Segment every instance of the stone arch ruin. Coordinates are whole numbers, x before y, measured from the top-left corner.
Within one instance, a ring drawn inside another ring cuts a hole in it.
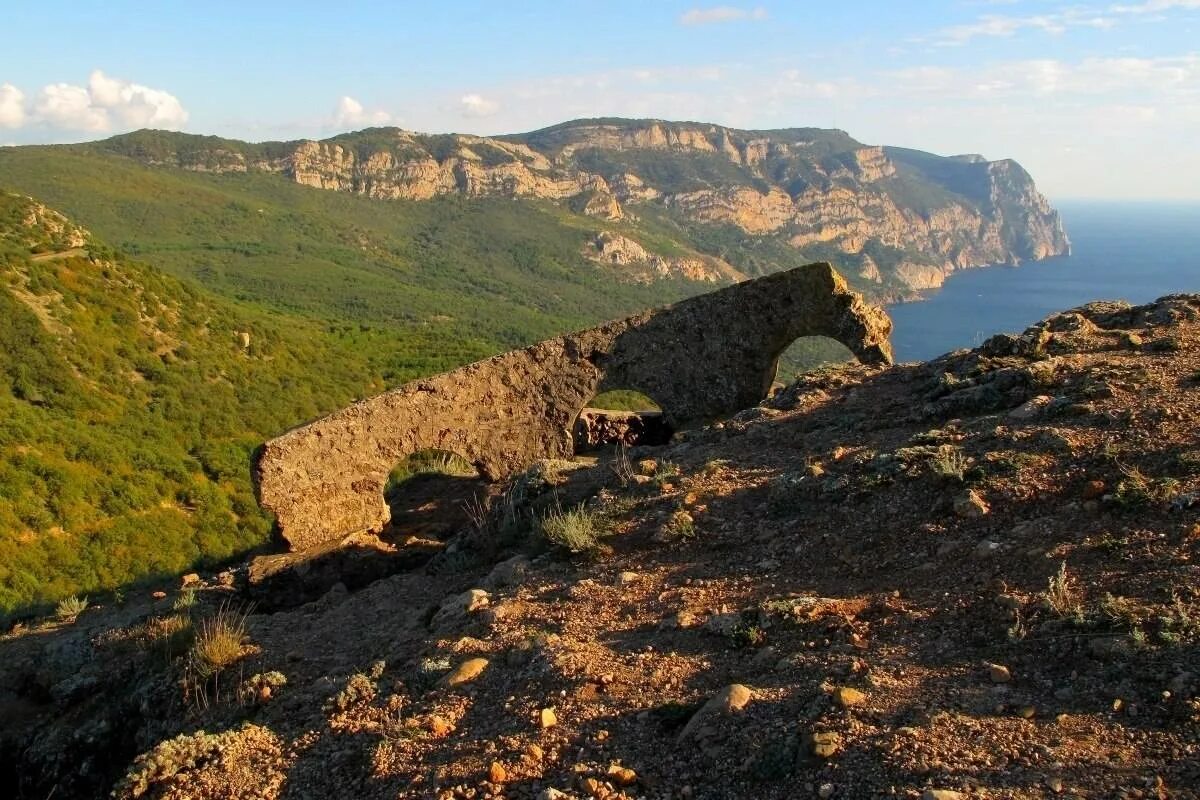
[[[780,354],[798,337],[821,335],[841,341],[864,363],[890,362],[890,320],[882,310],[866,304],[827,263],[817,263],[753,280],[546,341],[392,389],[286,433],[264,444],[254,470],[261,504],[276,515],[280,533],[292,550],[303,550],[358,532],[383,529],[390,517],[382,492],[390,469],[407,454],[431,448],[461,453],[492,480],[503,479],[542,458],[568,458],[573,452],[572,426],[587,401],[608,388],[632,388],[656,399],[674,429],[750,407],[764,399],[774,379]]]

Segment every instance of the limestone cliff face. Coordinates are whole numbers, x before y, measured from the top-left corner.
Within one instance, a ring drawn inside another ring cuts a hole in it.
[[[802,257],[840,259],[847,272],[894,293],[935,287],[954,270],[987,264],[1014,263],[1068,253],[1069,244],[1058,216],[1023,169],[1012,160],[989,162],[979,156],[940,157],[918,151],[863,145],[841,131],[806,128],[747,132],[702,123],[672,123],[655,120],[581,120],[526,134],[501,137],[419,134],[392,128],[371,129],[326,140],[254,145],[196,136],[175,147],[148,147],[138,133],[108,141],[141,160],[199,171],[260,171],[278,173],[302,185],[382,199],[426,200],[441,195],[548,199],[562,202],[572,211],[602,220],[634,223],[645,214],[666,215],[682,228],[685,243],[712,247],[713,233],[707,226],[724,226],[746,235],[784,241]],[[649,274],[732,278],[738,269],[714,269],[702,259],[672,259],[649,252],[637,262],[651,266]],[[595,260],[611,262],[612,244],[587,250]],[[645,250],[645,245],[622,233],[623,240]],[[725,249],[704,251],[723,260]],[[771,270],[760,264],[748,272]]]
[[[623,277],[634,282],[647,282],[661,278],[681,278],[693,281],[713,283],[730,280],[737,281],[744,280],[746,276],[725,262],[713,258],[672,256],[664,256],[650,252],[635,241],[625,236],[606,231],[598,234],[585,251],[585,255],[592,260],[621,269]]]

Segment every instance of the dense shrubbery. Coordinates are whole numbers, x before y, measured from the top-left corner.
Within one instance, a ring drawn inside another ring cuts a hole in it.
[[[51,602],[71,594],[115,587],[149,575],[178,572],[200,561],[223,559],[265,540],[271,521],[257,508],[248,472],[252,451],[264,437],[384,385],[350,335],[346,338],[306,320],[287,320],[211,298],[137,263],[82,255],[32,262],[14,235],[8,235],[0,259],[0,612]],[[0,231],[18,231],[24,201],[0,195]],[[26,251],[43,239],[40,231],[21,226]]]

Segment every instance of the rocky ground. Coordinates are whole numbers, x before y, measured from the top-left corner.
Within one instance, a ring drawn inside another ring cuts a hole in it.
[[[223,798],[431,797],[436,798],[872,798],[1195,798],[1200,785],[1200,296],[1180,296],[1142,307],[1095,304],[926,364],[822,371],[729,420],[594,464],[544,463],[487,499],[472,525],[442,541],[396,538],[396,549],[421,548],[421,565],[352,590],[340,583],[304,603],[270,613],[248,609],[245,569],[189,580],[196,587],[89,608],[72,619],[21,626],[0,640],[0,792],[16,797]],[[216,675],[201,670],[194,644],[222,612],[246,612],[244,640]],[[575,553],[547,541],[538,520],[580,503]]]

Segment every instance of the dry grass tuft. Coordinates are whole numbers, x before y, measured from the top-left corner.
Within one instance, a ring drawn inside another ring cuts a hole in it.
[[[1049,578],[1047,590],[1042,594],[1047,606],[1056,614],[1061,617],[1080,617],[1083,612],[1083,600],[1082,593],[1078,588],[1075,580],[1068,572],[1065,560],[1061,564],[1057,573]]]
[[[573,509],[552,511],[541,521],[540,530],[547,540],[574,553],[596,553],[603,549],[600,539],[608,533],[601,514],[582,505]]]
[[[213,677],[246,655],[246,621],[249,613],[223,605],[215,615],[200,621],[196,628],[196,635],[190,651],[190,669],[202,680]]]

